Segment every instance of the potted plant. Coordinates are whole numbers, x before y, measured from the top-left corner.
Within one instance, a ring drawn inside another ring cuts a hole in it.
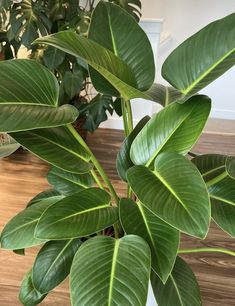
[[[17,58],[21,46],[28,49],[27,55],[38,61],[51,70],[58,80],[60,87],[60,94],[59,101],[60,105],[69,103],[75,106],[79,111],[79,119],[74,124],[85,140],[87,131],[93,132],[101,123],[107,119],[106,111],[112,115],[114,110],[114,102],[111,96],[92,93],[90,83],[88,76],[88,67],[84,62],[53,47],[47,47],[43,48],[31,44],[36,38],[65,30],[69,30],[86,37],[91,16],[91,14],[94,9],[95,1],[64,0],[60,1],[47,1],[43,0],[35,1],[28,0],[16,1],[5,0],[0,2],[0,59],[6,59]],[[131,14],[138,21],[140,17],[141,1],[127,1],[111,0],[108,2],[113,2],[118,4]]]
[[[233,66],[235,14],[230,15],[207,26],[180,45],[166,60],[161,72],[173,87],[153,85],[154,73],[153,54],[147,37],[132,17],[117,5],[100,1],[92,16],[88,39],[69,30],[38,39],[35,43],[50,45],[81,59],[88,63],[92,82],[98,92],[120,98],[126,137],[117,157],[117,169],[121,179],[127,184],[127,197],[120,199],[109,179],[95,156],[71,124],[78,115],[77,109],[70,105],[58,106],[59,87],[54,75],[38,63],[29,59],[0,62],[0,117],[0,131],[9,133],[11,137],[52,166],[48,174],[48,180],[53,189],[42,192],[29,202],[26,208],[6,224],[1,234],[1,248],[21,253],[27,248],[42,245],[31,270],[25,275],[20,292],[20,301],[25,305],[35,305],[41,302],[49,293],[70,274],[71,305],[126,305],[145,306],[150,279],[158,305],[201,305],[200,291],[194,273],[179,254],[209,251],[235,256],[235,252],[224,249],[179,249],[180,232],[203,240],[207,235],[212,218],[222,230],[234,237],[235,169],[235,158],[211,154],[197,156],[190,160],[187,156],[200,135],[210,113],[211,103],[210,98],[196,93]],[[139,97],[157,101],[165,107],[152,118],[145,117],[133,128],[130,100]]]

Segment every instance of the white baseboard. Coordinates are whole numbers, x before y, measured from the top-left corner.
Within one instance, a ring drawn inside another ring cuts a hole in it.
[[[235,110],[216,109],[216,108],[214,109],[212,108],[210,116],[211,118],[226,119],[231,120],[235,120]]]

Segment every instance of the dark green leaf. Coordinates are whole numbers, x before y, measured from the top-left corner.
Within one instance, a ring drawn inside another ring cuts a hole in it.
[[[30,200],[26,207],[28,207],[35,204],[39,203],[41,200],[46,199],[51,199],[52,203],[56,197],[58,200],[63,198],[65,196],[61,195],[58,191],[52,189],[48,189],[38,194]]]
[[[118,153],[116,162],[117,168],[118,173],[122,180],[127,181],[126,174],[127,170],[133,166],[134,165],[130,157],[130,149],[133,142],[136,137],[150,119],[150,117],[149,116],[145,116],[137,125],[128,137],[126,137]]]
[[[235,33],[235,14],[232,14],[224,18],[211,23],[189,38],[173,51],[166,60],[162,68],[162,76],[185,95],[189,94],[191,95],[197,92],[206,86],[220,76],[234,65],[234,57],[235,43],[234,39]]]
[[[153,290],[158,306],[201,306],[202,304],[199,287],[196,279],[190,267],[178,256],[173,270],[165,286],[153,271],[151,277],[151,282]]]
[[[43,56],[43,60],[46,66],[51,70],[56,69],[63,61],[65,57],[65,53],[57,49],[52,47],[48,47],[44,52]]]
[[[45,244],[40,251],[37,256],[34,264],[32,270],[32,281],[34,286],[36,290],[42,294],[49,292],[62,282],[69,274],[73,258],[78,249],[81,244],[81,240],[65,240],[61,241],[51,241]]]
[[[128,235],[118,240],[106,236],[98,236],[87,241],[80,247],[74,259],[71,270],[70,288],[71,292],[72,304],[76,306],[86,305],[99,306],[103,305],[112,306],[116,305],[141,306],[145,305],[147,297],[151,259],[150,261],[151,254],[147,243],[140,237],[132,235]]]
[[[166,152],[161,154],[155,159],[154,171],[151,171],[147,168],[143,166],[135,166],[127,171],[127,175],[128,181],[132,189],[143,204],[145,206],[164,221],[183,232],[196,237],[204,239],[207,234],[210,221],[210,204],[209,197],[206,186],[197,168],[188,160],[184,157],[175,153]]]
[[[49,208],[41,217],[35,232],[36,237],[39,237],[43,239],[68,239],[86,236],[93,234],[110,226],[118,220],[118,211],[117,207],[112,207],[110,203],[111,199],[109,194],[103,190],[95,188],[89,188],[67,197],[63,199],[54,206]]]
[[[80,174],[75,174],[70,172],[64,171],[58,168],[54,167],[52,167],[48,174],[47,178],[49,183],[54,186],[55,190],[56,190],[62,194],[67,195],[69,195],[92,186],[92,185],[94,181],[90,173]]]
[[[142,8],[141,1],[139,0],[109,0],[109,2],[112,2],[118,4],[120,6],[133,16],[138,22],[141,16],[141,6]]]
[[[65,72],[63,80],[63,85],[66,93],[70,98],[71,99],[77,94],[80,92],[83,86],[83,83],[84,79],[83,74],[81,70],[80,70],[73,72],[69,71]]]
[[[124,229],[127,234],[134,234],[139,236],[145,239],[148,243],[150,247],[152,256],[152,268],[164,282],[166,281],[173,268],[177,254],[179,243],[179,232],[160,219],[154,214],[149,210],[144,207],[140,202],[136,203],[128,199],[122,199],[119,204],[120,210],[120,217],[122,225]]]
[[[186,103],[182,104],[174,103],[165,108],[154,116],[144,127],[135,139],[131,147],[131,158],[134,164],[141,165],[150,165],[159,153],[165,151],[176,152],[181,154],[185,154],[190,150],[197,140],[200,135],[207,120],[210,111],[211,105],[210,99],[207,97],[200,94],[189,99]]]

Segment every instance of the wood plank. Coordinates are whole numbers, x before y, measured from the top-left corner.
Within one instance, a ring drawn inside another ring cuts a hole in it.
[[[20,150],[11,156],[0,161],[0,231],[8,220],[24,208],[28,201],[36,194],[50,187],[45,178],[48,169],[47,165],[26,151]],[[185,255],[183,256],[191,266],[198,278],[201,288],[203,299],[203,305],[208,306],[235,305],[235,258],[219,254],[199,253],[201,254]],[[37,252],[38,248],[32,248],[26,252],[26,256],[20,256],[8,251],[0,250],[0,306],[16,306],[20,305],[18,298],[18,291],[24,273],[29,270]],[[115,161],[117,153],[123,139],[123,135],[122,131],[101,129],[88,137],[88,143],[100,161],[117,190],[120,196],[125,196],[126,192],[125,184],[119,180],[115,166]],[[201,153],[215,153],[235,155],[235,134],[230,134],[223,135],[206,133],[200,139],[194,149],[194,152]],[[233,239],[221,231],[216,225],[212,224],[210,232],[207,239],[203,241],[199,241],[188,236],[182,234],[182,247],[187,248],[200,246],[205,247],[211,246],[216,247],[225,247],[235,251],[235,243]],[[45,305],[70,306],[69,300],[68,281],[66,281],[61,285],[40,304]]]

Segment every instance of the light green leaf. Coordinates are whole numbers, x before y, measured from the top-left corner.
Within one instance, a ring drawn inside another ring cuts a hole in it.
[[[53,186],[55,190],[59,191],[61,194],[65,195],[69,195],[88,188],[92,186],[94,182],[94,181],[90,173],[81,174],[77,174],[61,170],[61,169],[54,167],[52,167],[48,174],[47,178],[49,183]]]
[[[151,171],[147,168],[143,166],[135,166],[127,171],[127,175],[128,181],[132,189],[143,204],[147,208],[164,221],[183,232],[199,238],[205,238],[208,231],[210,220],[210,204],[209,197],[206,186],[197,168],[188,160],[184,157],[175,153],[166,152],[160,154],[156,159],[154,165],[154,171]]]
[[[46,296],[46,295],[47,294],[43,295],[36,290],[33,285],[31,275],[31,271],[25,275],[25,276],[22,283],[19,294],[19,299],[24,306],[35,306],[39,304]]]
[[[70,286],[72,302],[73,306],[83,306],[87,305],[98,306],[102,305],[109,306],[121,305],[130,306],[145,306],[147,297],[148,286],[150,270],[150,250],[146,242],[140,237],[132,235],[128,235],[118,240],[106,236],[98,236],[87,241],[80,247],[74,259],[71,270]]]
[[[171,85],[179,90],[184,94],[194,94],[206,86],[220,76],[234,65],[234,58],[235,44],[234,40],[235,32],[235,14],[232,14],[224,18],[211,23],[185,41],[170,54],[163,65],[162,70],[162,75]]]
[[[14,139],[7,134],[5,133],[0,133],[0,158],[6,157],[10,155],[17,150],[20,146]]]
[[[83,81],[84,79],[83,74],[81,70],[79,70],[74,72],[68,71],[65,72],[63,80],[63,85],[66,93],[69,97],[71,99],[77,94],[80,92],[83,86]]]
[[[119,204],[120,210],[120,217],[122,225],[124,229],[127,234],[133,234],[137,235],[141,237],[147,241],[150,247],[152,256],[151,255],[152,262],[151,264],[152,268],[165,283],[173,268],[177,254],[179,242],[179,231],[173,228],[164,222],[149,210],[144,207],[140,202],[136,203],[129,199],[122,199]]]
[[[150,88],[154,80],[155,74],[154,58],[152,48],[147,36],[143,30],[129,14],[118,6],[113,4],[101,1],[96,7],[92,15],[91,24],[90,23],[88,38],[109,50],[125,63],[133,74],[134,83],[137,85],[134,87],[142,92]],[[114,89],[113,86],[110,86],[108,80],[103,78],[92,69],[90,69],[90,73],[92,81],[97,91],[107,93],[116,97],[117,93]],[[127,31],[127,29],[132,29],[131,31]],[[128,85],[132,85],[129,82]]]
[[[32,279],[33,285],[37,291],[43,294],[47,293],[53,289],[58,285],[69,275],[72,261],[77,250],[81,244],[81,240],[75,240],[71,239],[73,240],[53,241],[47,242],[42,248],[38,254],[34,263],[32,270]]]
[[[56,69],[59,65],[63,63],[65,57],[65,53],[55,48],[49,47],[44,51],[43,58],[43,60],[46,66],[51,70]]]
[[[69,127],[58,127],[56,128],[46,129],[42,129],[24,132],[11,133],[12,137],[23,146],[43,160],[63,170],[68,171],[75,173],[84,173],[90,170],[93,167],[89,163],[90,158],[90,154],[79,144],[75,138],[70,132]]]
[[[227,177],[222,180],[208,188],[209,193],[211,198],[212,208],[212,216],[215,222],[226,232],[230,235],[235,238],[235,222],[234,224],[235,216],[235,180],[229,177]]]
[[[207,96],[199,95],[191,98],[184,104],[173,103],[158,113],[148,122],[135,139],[131,147],[131,158],[134,164],[141,165],[150,165],[159,153],[165,151],[176,152],[181,154],[185,154],[190,150],[197,140],[200,135],[207,120],[211,106],[210,100]]]
[[[165,285],[161,281],[153,271],[151,277],[151,282],[153,290],[158,306],[201,306],[202,304],[199,287],[196,279],[191,269],[184,260],[179,257],[178,256],[173,270]]]
[[[38,204],[27,208],[18,214],[7,223],[3,230],[1,234],[1,248],[14,250],[15,249],[21,249],[39,245],[45,242],[45,240],[39,239],[34,236],[34,231],[40,217],[45,210],[50,206],[59,200],[55,198],[54,203],[45,199]]]
[[[56,240],[76,238],[90,235],[106,228],[115,223],[118,219],[118,211],[117,207],[111,207],[111,199],[109,194],[103,190],[95,188],[89,188],[67,197],[58,202],[54,207],[51,206],[41,217],[35,231],[35,236],[42,239]]]
[[[130,157],[130,149],[133,142],[136,137],[150,119],[150,117],[149,116],[145,116],[137,125],[128,137],[126,137],[118,153],[116,162],[117,168],[118,173],[122,180],[127,181],[126,174],[127,170],[133,166],[134,165]]]
[[[58,108],[58,94],[59,92],[58,83],[55,77],[44,67],[35,61],[29,60],[8,60],[10,61],[0,62],[0,132],[11,132],[64,125],[75,121],[78,116],[78,112],[76,108],[70,105],[64,105]]]

